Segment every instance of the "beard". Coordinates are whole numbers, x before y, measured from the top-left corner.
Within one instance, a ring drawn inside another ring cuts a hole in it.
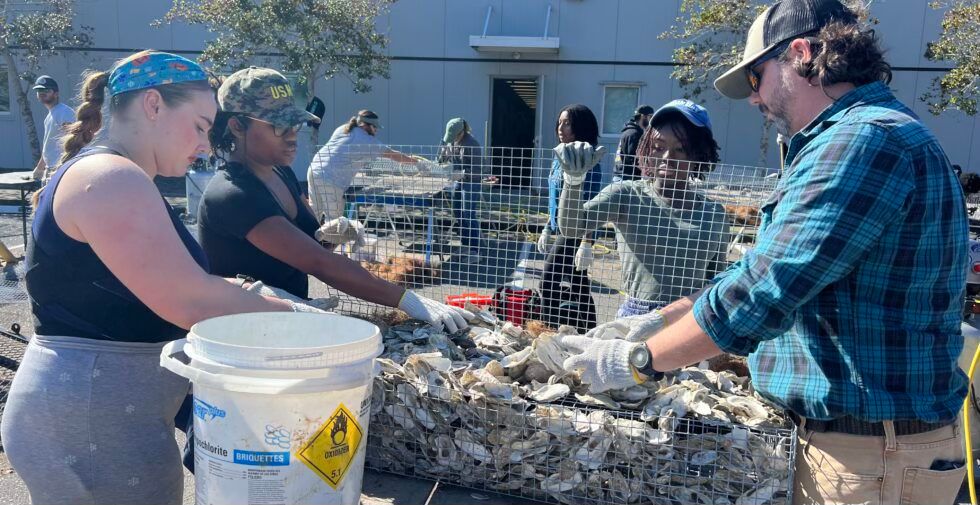
[[[785,86],[777,86],[774,90],[770,99],[764,104],[759,105],[760,112],[772,123],[777,132],[788,138],[792,136],[795,132],[791,132],[791,123],[787,109],[787,105],[789,97]]]

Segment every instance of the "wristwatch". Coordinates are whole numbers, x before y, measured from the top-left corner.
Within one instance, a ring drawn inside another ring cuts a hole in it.
[[[655,370],[653,366],[653,359],[649,349],[645,342],[636,344],[629,354],[629,363],[634,373],[634,379],[638,373],[643,380],[637,380],[638,383],[650,379],[657,381],[663,378],[664,373]]]

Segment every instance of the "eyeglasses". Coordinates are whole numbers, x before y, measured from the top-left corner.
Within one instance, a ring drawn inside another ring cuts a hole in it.
[[[300,123],[289,126],[280,126],[264,120],[249,116],[244,116],[251,120],[267,124],[272,126],[274,135],[278,137],[283,137],[287,135],[287,133],[298,133],[306,123]]]
[[[752,92],[758,92],[761,85],[762,75],[758,70],[764,63],[781,55],[789,46],[791,39],[781,43],[754,61],[747,69],[747,76]]]

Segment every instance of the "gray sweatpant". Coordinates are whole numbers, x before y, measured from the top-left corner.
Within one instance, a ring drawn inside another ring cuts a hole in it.
[[[11,388],[0,427],[4,448],[14,469],[27,485],[33,505],[62,504],[181,504],[183,483],[179,449],[174,438],[174,418],[189,387],[187,380],[159,367],[159,356],[163,344],[112,342],[70,337],[35,336],[31,341]]]

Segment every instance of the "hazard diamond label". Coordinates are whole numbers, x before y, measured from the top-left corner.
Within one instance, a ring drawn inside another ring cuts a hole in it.
[[[297,453],[297,458],[317,474],[334,489],[336,490],[344,478],[358,450],[363,434],[355,416],[341,403],[323,425],[300,448]]]

